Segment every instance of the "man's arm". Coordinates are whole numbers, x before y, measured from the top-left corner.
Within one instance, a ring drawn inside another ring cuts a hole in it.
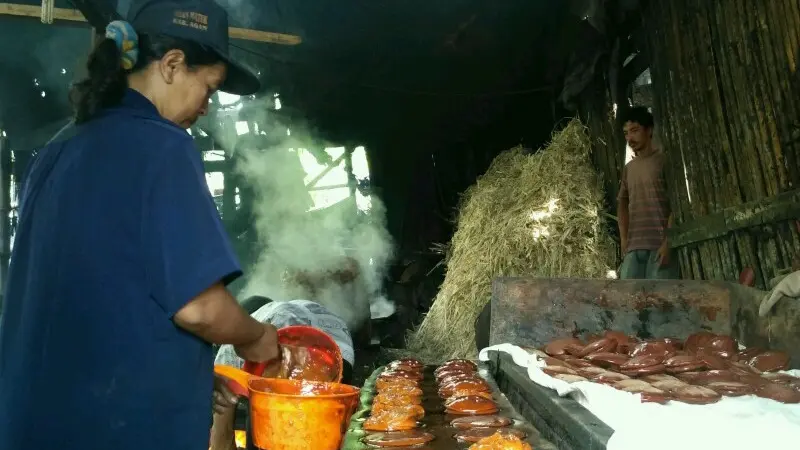
[[[629,196],[627,180],[627,165],[623,168],[620,180],[620,187],[617,200],[618,202],[618,207],[617,216],[620,235],[621,255],[624,258],[627,252],[628,240],[628,233],[630,220],[629,213]]]

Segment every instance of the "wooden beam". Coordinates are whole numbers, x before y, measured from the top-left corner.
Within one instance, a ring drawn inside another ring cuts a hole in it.
[[[622,71],[622,79],[626,86],[631,85],[636,79],[640,75],[649,67],[649,62],[644,54],[640,52],[635,55],[628,63],[623,66]]]
[[[234,27],[229,27],[229,34],[230,38],[250,41],[292,46],[300,44],[302,40],[300,36],[295,35],[271,32]],[[41,6],[37,5],[16,4],[10,3],[0,3],[0,15],[4,15],[39,19],[41,16]],[[76,9],[60,8],[54,8],[53,16],[55,21],[79,23],[87,23],[86,19],[80,11]]]
[[[800,189],[780,194],[774,197],[747,203],[725,209],[718,213],[712,214],[674,228],[669,231],[670,246],[674,248],[682,247],[718,238],[738,230],[757,227],[800,218]]]

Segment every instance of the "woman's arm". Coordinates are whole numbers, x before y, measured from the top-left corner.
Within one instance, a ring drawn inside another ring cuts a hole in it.
[[[236,408],[232,407],[223,412],[215,412],[213,416],[213,422],[211,430],[210,450],[236,450],[234,427],[234,423]]]

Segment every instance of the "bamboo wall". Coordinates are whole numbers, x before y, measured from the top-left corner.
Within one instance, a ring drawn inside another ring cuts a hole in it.
[[[792,264],[800,248],[799,220],[800,178],[800,78],[797,67],[800,56],[800,0],[650,0],[642,18],[652,82],[652,100],[659,141],[669,158],[668,181],[678,236],[675,254],[680,259],[683,278],[736,280],[744,267],[754,268],[757,286],[767,288],[770,280]],[[605,177],[610,209],[615,212],[619,176],[624,160],[624,143],[611,113],[607,82],[582,98],[581,112],[595,140],[594,162]],[[772,207],[772,215],[763,212]]]
[[[654,86],[654,109],[663,144],[670,157],[669,177],[675,218],[684,228],[701,227],[703,217],[748,203],[776,197],[780,193],[800,188],[800,143],[794,133],[800,120],[800,89],[797,66],[800,49],[800,1],[794,0],[653,0],[645,14],[651,72]],[[758,284],[762,287],[783,268],[789,267],[800,246],[797,226],[791,221],[736,231],[720,237],[678,249],[684,278],[736,280],[743,267],[755,268]]]

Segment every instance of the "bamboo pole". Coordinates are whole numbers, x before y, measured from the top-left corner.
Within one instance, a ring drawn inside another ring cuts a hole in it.
[[[785,142],[793,138],[792,128],[796,125],[792,122],[800,117],[800,105],[796,104],[799,92],[793,89],[791,77],[797,70],[797,52],[800,47],[800,40],[798,40],[798,28],[800,28],[800,8],[796,1],[780,0],[766,3],[769,25],[766,30],[770,34],[772,42],[771,48],[774,64],[773,69],[783,74],[779,78],[779,96],[782,106],[779,116],[783,118],[783,130],[782,135]],[[795,142],[788,144],[784,150],[786,155],[786,163],[788,167],[800,167],[800,143]],[[800,170],[789,170],[789,182],[795,186],[800,186]]]
[[[775,101],[770,92],[769,85],[773,73],[770,66],[764,60],[767,48],[766,43],[761,37],[759,10],[756,5],[761,2],[743,2],[743,11],[746,18],[749,32],[748,46],[753,57],[753,63],[751,77],[757,89],[751,90],[752,103],[756,114],[759,119],[757,123],[762,145],[759,146],[762,158],[766,163],[768,174],[773,175],[768,177],[769,195],[775,195],[788,189],[787,176],[785,164],[773,108]]]
[[[781,192],[790,189],[791,185],[790,173],[787,169],[788,163],[795,160],[794,155],[789,151],[789,146],[782,145],[782,137],[790,135],[790,125],[786,120],[788,115],[780,113],[785,107],[785,100],[781,89],[782,78],[778,60],[774,52],[774,43],[768,22],[770,18],[769,13],[769,5],[765,2],[754,2],[754,21],[758,31],[757,34],[761,50],[758,54],[765,82],[764,87],[768,97],[762,99],[764,109],[769,119],[770,143],[774,151],[780,179],[779,184]]]
[[[233,27],[229,27],[229,36],[234,39],[238,39],[251,41],[284,45],[297,45],[303,41],[299,36],[288,34]],[[41,5],[14,4],[12,3],[0,3],[0,15],[5,15],[22,17],[37,18],[41,17]],[[77,23],[85,23],[86,20],[80,11],[76,9],[58,8],[53,8],[53,18],[57,21],[62,21]]]

